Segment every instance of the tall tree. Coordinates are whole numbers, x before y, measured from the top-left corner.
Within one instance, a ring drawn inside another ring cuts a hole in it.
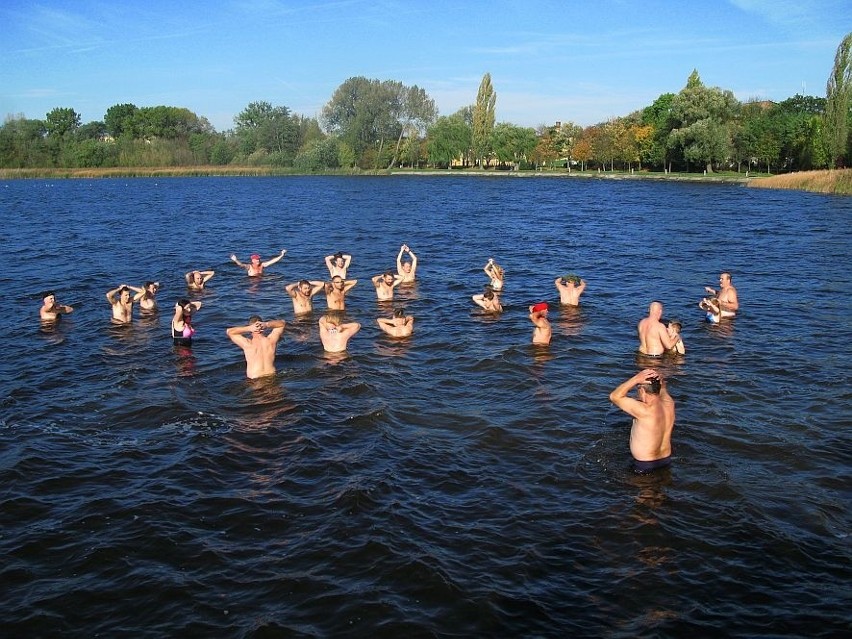
[[[732,133],[728,126],[736,116],[740,105],[731,91],[705,87],[701,81],[697,70],[693,70],[684,89],[672,100],[670,116],[673,127],[668,137],[668,144],[670,149],[680,150],[688,162],[703,163],[708,173],[712,171],[712,163],[724,160],[729,156],[732,143]]]
[[[55,108],[46,114],[45,124],[48,136],[60,138],[75,132],[80,125],[81,121],[81,116],[75,112],[74,108]]]
[[[495,113],[496,95],[492,85],[490,73],[485,73],[482,79],[478,90],[476,102],[473,109],[472,120],[472,145],[474,156],[479,167],[482,168],[484,158],[491,150],[489,146],[496,119]]]
[[[299,148],[299,124],[293,119],[288,108],[284,106],[275,107],[265,100],[251,103],[234,118],[235,132],[240,144],[241,151],[247,156],[258,152],[262,157],[270,156],[267,161],[276,164],[288,165],[292,162]]]
[[[419,136],[436,119],[437,109],[434,102],[425,91],[416,85],[409,87],[394,81],[393,88],[397,94],[397,99],[392,103],[399,110],[394,114],[400,125],[399,133],[393,158],[388,168],[392,168],[397,163],[403,136],[407,134],[411,137]]]
[[[852,33],[848,33],[837,48],[833,69],[827,83],[826,123],[832,166],[839,167],[845,165],[846,154],[848,143],[848,123],[850,103],[852,96]]]
[[[134,104],[126,103],[111,106],[105,113],[104,120],[108,133],[114,138],[118,138],[124,135],[134,138],[136,137],[135,124],[135,120],[138,109]]]

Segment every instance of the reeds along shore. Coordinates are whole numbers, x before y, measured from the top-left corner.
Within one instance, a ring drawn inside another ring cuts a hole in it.
[[[761,188],[800,190],[822,193],[844,195],[852,195],[852,169],[836,169],[815,171],[797,172],[750,180],[747,186]]]

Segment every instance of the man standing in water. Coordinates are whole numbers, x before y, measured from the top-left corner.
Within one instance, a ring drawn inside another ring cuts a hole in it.
[[[354,322],[342,323],[339,318],[333,314],[321,317],[318,323],[320,338],[325,351],[331,353],[338,353],[346,350],[349,339],[361,329],[360,323]]]
[[[532,343],[538,345],[549,345],[552,334],[551,324],[547,318],[548,310],[548,305],[545,301],[529,307],[530,313],[529,317],[535,327],[533,332]]]
[[[195,270],[185,274],[185,278],[188,290],[198,291],[203,290],[206,283],[215,275],[215,271],[211,270],[201,271]]]
[[[719,277],[720,288],[718,291],[710,287],[705,287],[705,291],[710,294],[717,300],[720,311],[721,318],[730,318],[735,316],[739,306],[737,292],[731,281],[731,274],[728,272],[722,272]],[[707,302],[707,300],[702,300],[702,302]]]
[[[648,473],[658,468],[669,466],[671,462],[671,437],[675,421],[675,402],[667,391],[665,381],[654,369],[645,369],[624,382],[609,394],[610,401],[633,418],[630,437],[630,450],[633,458],[634,473]],[[628,393],[638,385],[638,399],[628,398]]]
[[[388,301],[393,299],[394,288],[402,282],[402,278],[397,275],[395,276],[391,271],[387,271],[382,274],[374,276],[372,280],[376,290],[377,298],[380,301]]]
[[[358,280],[344,280],[340,275],[335,275],[324,285],[327,301],[328,309],[332,311],[341,311],[345,310],[345,295],[350,289],[356,285]]]
[[[131,295],[131,291],[141,295],[143,289],[123,284],[118,287],[106,293],[106,297],[112,308],[112,322],[116,324],[129,324],[132,320],[132,312],[134,299]]]
[[[44,322],[56,322],[62,314],[67,314],[73,312],[73,307],[56,303],[55,295],[53,291],[48,291],[43,294],[43,305],[40,309],[40,319]]]
[[[572,274],[557,278],[554,283],[560,295],[560,304],[566,306],[579,306],[579,299],[586,288],[586,282],[576,275]]]
[[[231,340],[244,351],[247,366],[246,375],[249,379],[255,379],[276,374],[274,363],[277,344],[285,329],[285,322],[281,320],[271,320],[264,322],[260,316],[255,315],[249,318],[247,325],[227,328],[226,333]],[[264,333],[271,328],[269,334]],[[250,337],[245,336],[250,333]]]
[[[416,256],[405,243],[403,244],[399,252],[397,259],[397,274],[401,279],[401,283],[413,283],[415,280],[417,265],[418,261]],[[410,261],[403,261],[403,254],[407,252],[411,259]]]
[[[639,353],[649,357],[661,357],[666,351],[676,347],[677,340],[669,335],[665,325],[660,321],[663,311],[663,304],[658,301],[653,301],[649,307],[649,315],[638,323],[637,330],[640,343],[639,348]]]
[[[140,292],[134,295],[133,301],[139,303],[139,306],[142,311],[151,312],[156,311],[157,309],[156,295],[160,287],[160,282],[146,281]]]
[[[404,308],[398,308],[394,310],[392,318],[378,318],[377,323],[380,329],[390,336],[397,338],[410,337],[413,331],[414,318],[410,315],[406,316]]]
[[[286,250],[282,249],[279,255],[267,261],[261,262],[259,253],[251,255],[251,262],[248,264],[241,263],[237,258],[235,254],[231,254],[230,258],[237,266],[246,269],[248,276],[258,276],[263,273],[263,269],[276,263],[284,257]]]
[[[295,315],[303,315],[312,312],[312,297],[323,290],[325,286],[325,282],[304,280],[287,285],[284,289],[292,299]]]
[[[342,252],[338,252],[332,255],[326,256],[325,261],[327,267],[331,278],[338,276],[345,280],[347,275],[348,269],[352,260],[352,256]]]

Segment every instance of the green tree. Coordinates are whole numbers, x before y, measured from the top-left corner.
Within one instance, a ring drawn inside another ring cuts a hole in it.
[[[115,105],[106,110],[104,121],[108,134],[116,139],[123,136],[127,136],[131,138],[136,138],[137,134],[135,129],[136,115],[138,110],[135,105],[127,103]]]
[[[81,121],[81,116],[75,112],[74,108],[55,108],[46,114],[45,125],[48,136],[61,138],[74,133],[80,125]]]
[[[845,162],[848,144],[849,130],[848,126],[850,105],[852,94],[852,33],[848,33],[837,48],[834,64],[827,83],[826,96],[826,135],[829,146],[832,166],[837,167],[845,166]]]
[[[260,101],[251,103],[234,118],[235,126],[235,134],[239,142],[241,152],[249,157],[264,158],[270,163],[285,166],[292,162],[299,147],[300,124],[292,117],[288,108],[283,106],[274,107],[268,102]]]
[[[519,127],[509,123],[499,123],[494,127],[490,144],[500,164],[512,163],[516,171],[521,167],[521,163],[527,160],[532,154],[535,149],[537,142],[535,130],[531,128]]]
[[[455,159],[464,159],[471,146],[471,127],[465,122],[463,114],[459,113],[450,116],[441,117],[428,129],[427,138],[427,154],[429,162],[434,165],[449,168]]]
[[[354,150],[362,165],[379,162],[383,152],[385,143],[390,138],[396,139],[400,132],[400,124],[394,117],[400,110],[398,104],[398,93],[392,83],[385,83],[360,76],[349,78],[340,85],[324,108],[322,118],[327,131],[338,136]],[[369,160],[363,160],[369,154]]]
[[[490,73],[485,73],[481,81],[472,113],[472,151],[477,164],[481,169],[483,165],[485,156],[491,152],[490,143],[492,139],[492,133],[495,127],[496,115],[495,111],[496,103],[496,94],[492,85]]]
[[[45,123],[40,120],[30,120],[20,114],[16,116],[8,116],[0,130],[0,166],[7,168],[18,168],[48,166],[50,162],[46,140],[46,130]]]
[[[426,132],[427,127],[434,121],[437,115],[437,110],[434,102],[425,91],[417,86],[408,87],[395,81],[391,88],[398,94],[392,104],[397,109],[393,115],[400,124],[399,133],[393,158],[388,168],[392,168],[397,163],[401,144],[404,135],[408,134],[410,140]]]
[[[646,154],[643,158],[646,163],[664,170],[668,170],[667,143],[667,138],[672,129],[671,120],[672,103],[675,97],[674,93],[663,93],[652,104],[641,111],[639,118],[639,124],[653,126],[653,132]]]
[[[736,119],[739,103],[731,91],[724,91],[716,87],[706,88],[701,81],[698,73],[695,69],[690,76],[684,89],[676,95],[672,102],[670,120],[672,126],[668,138],[668,148],[680,150],[687,162],[703,164],[708,172],[712,172],[713,163],[727,159],[732,145],[729,123]]]

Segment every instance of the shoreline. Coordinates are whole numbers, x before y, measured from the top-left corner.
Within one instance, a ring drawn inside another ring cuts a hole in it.
[[[341,170],[321,173],[300,173],[289,169],[273,167],[227,166],[202,165],[189,167],[136,167],[78,168],[0,169],[0,180],[29,179],[67,179],[209,177],[268,177],[301,176],[436,176],[500,178],[543,178],[625,180],[644,180],[738,184],[752,188],[784,189],[836,195],[852,195],[852,169],[812,171],[766,176],[749,177],[733,174],[714,174],[710,175],[681,173],[582,171],[549,170],[539,171],[511,171],[464,169],[393,169],[345,171]]]

